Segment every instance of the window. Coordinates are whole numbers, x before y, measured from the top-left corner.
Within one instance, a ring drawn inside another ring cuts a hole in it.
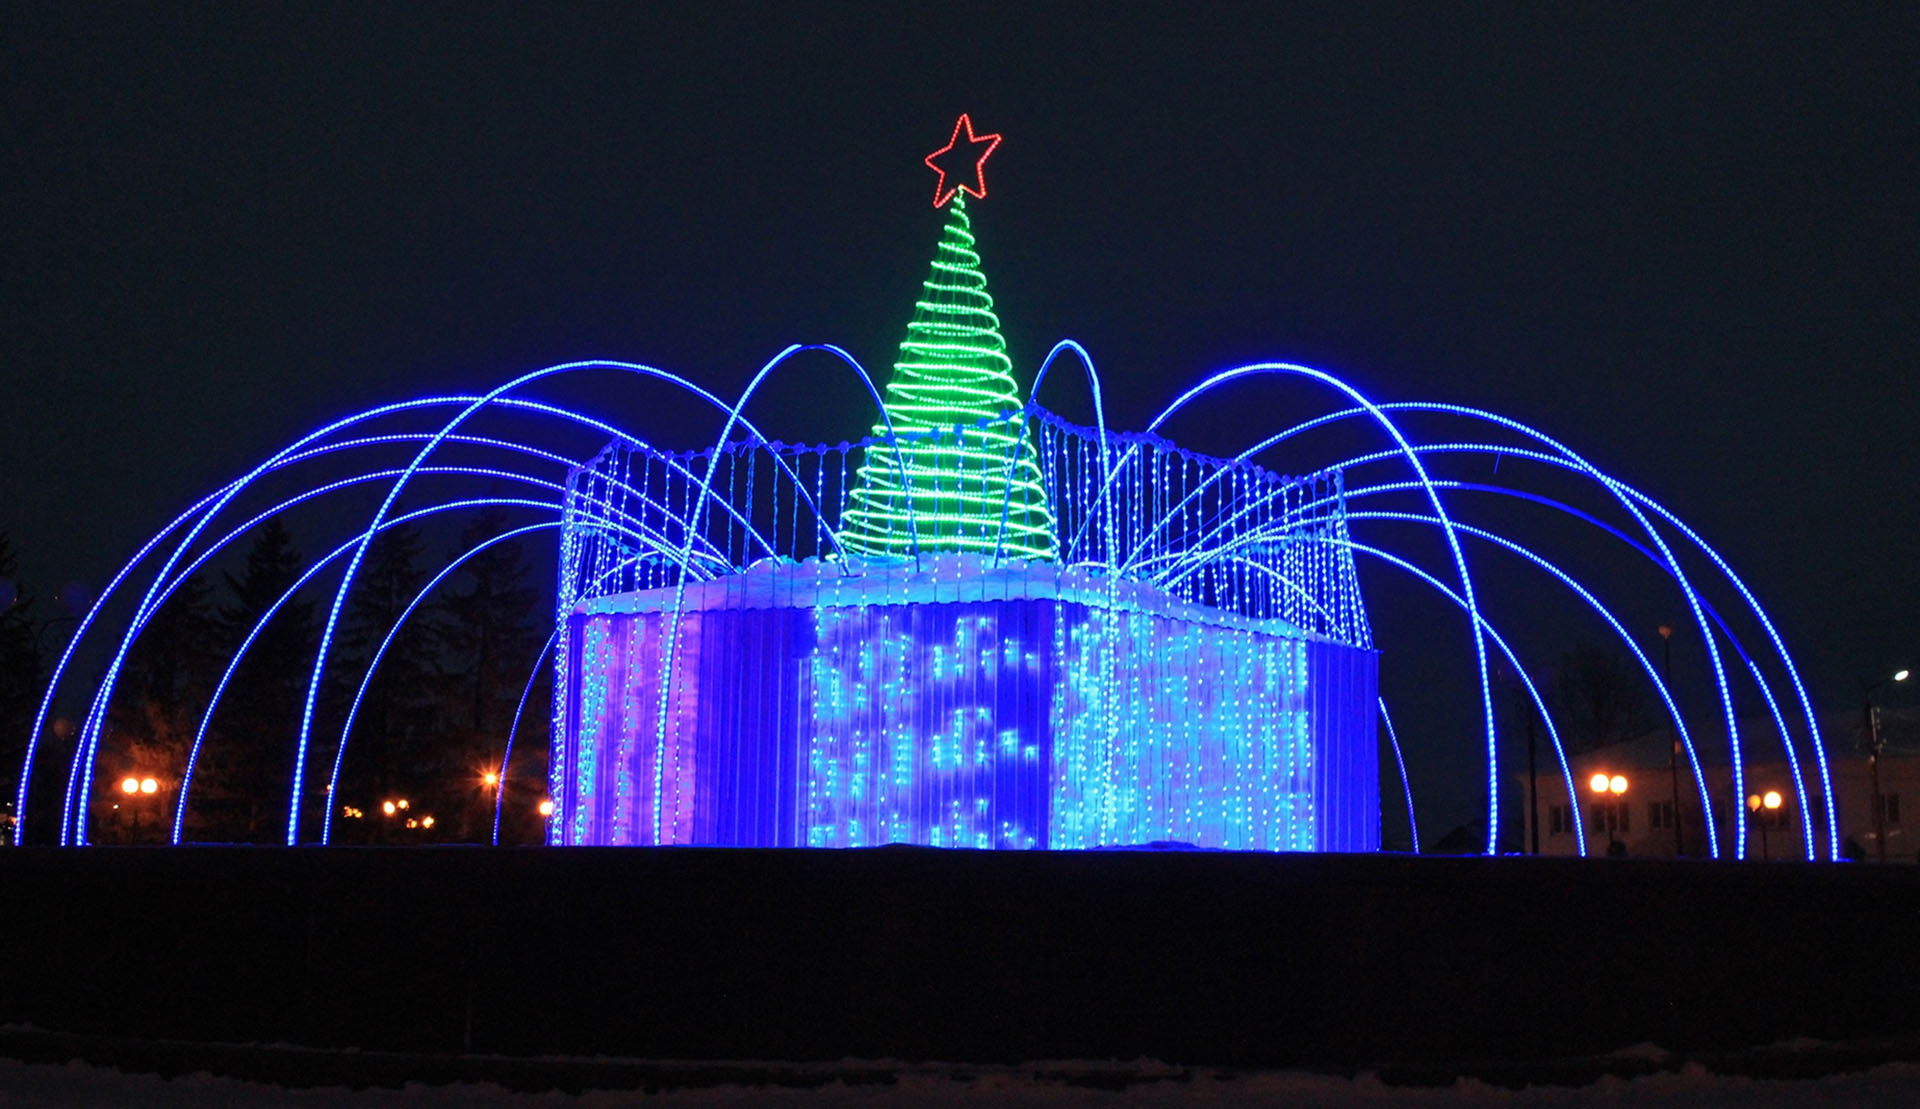
[[[1895,793],[1882,793],[1879,798],[1880,803],[1878,814],[1886,824],[1892,825],[1900,822],[1899,794]]]
[[[1591,807],[1592,819],[1592,831],[1596,834],[1606,834],[1614,832],[1625,833],[1630,831],[1630,806],[1626,801],[1616,803],[1594,802]]]

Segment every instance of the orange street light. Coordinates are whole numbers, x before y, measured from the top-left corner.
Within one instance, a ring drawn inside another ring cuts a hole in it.
[[[550,818],[554,811],[554,803],[550,798],[541,800],[538,805],[538,811],[540,816],[544,818]]]
[[[129,795],[137,793],[140,788],[140,782],[137,778],[131,777],[127,777],[120,783],[120,787],[123,792]]]
[[[500,780],[499,775],[489,770],[483,777],[484,784],[489,788],[497,786]]]
[[[158,788],[157,780],[151,777],[146,777],[139,782],[138,787],[141,793],[150,795],[156,793]]]
[[[1770,850],[1768,840],[1768,827],[1783,804],[1782,794],[1775,790],[1769,790],[1764,794],[1753,794],[1748,797],[1747,802],[1749,810],[1756,815],[1762,838],[1762,858],[1770,857]],[[1764,811],[1768,815],[1759,816]]]
[[[1596,772],[1589,780],[1589,788],[1595,794],[1603,798],[1609,795],[1618,798],[1627,792],[1628,780],[1624,775]],[[1623,853],[1621,843],[1615,834],[1618,824],[1624,820],[1625,806],[1617,804],[1595,809],[1606,825],[1609,837],[1608,852],[1610,856]]]
[[[383,803],[382,808],[385,815],[391,816],[395,815],[397,808],[396,804],[393,800],[388,800]]]

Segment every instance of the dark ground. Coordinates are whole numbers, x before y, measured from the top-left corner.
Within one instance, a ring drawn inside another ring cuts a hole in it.
[[[997,1064],[1040,1059],[1158,1059],[1177,1066],[1384,1068],[1409,1076],[1455,1073],[1461,1065],[1525,1075],[1646,1043],[1695,1059],[1801,1038],[1855,1044],[1856,1062],[1910,1057],[1920,1025],[1910,992],[1920,961],[1908,937],[1920,921],[1920,870],[1858,866],[1151,852],[1013,854],[890,848],[860,851],[256,849],[1,851],[0,1016],[13,1056],[158,1057],[157,1069],[194,1063],[197,1043],[359,1048],[365,1067],[423,1068],[422,1059],[488,1055],[505,1075],[536,1055],[650,1060],[940,1060]]]

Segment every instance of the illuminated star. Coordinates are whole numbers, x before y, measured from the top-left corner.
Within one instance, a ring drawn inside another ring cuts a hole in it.
[[[984,163],[1002,140],[999,134],[975,135],[969,116],[963,113],[959,116],[949,143],[943,148],[927,156],[924,163],[939,174],[934,203],[935,208],[943,207],[958,192],[963,190],[978,198],[985,199]],[[973,184],[967,183],[969,165]]]

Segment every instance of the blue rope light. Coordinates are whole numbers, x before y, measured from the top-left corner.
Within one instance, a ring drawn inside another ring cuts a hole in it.
[[[498,543],[535,532],[561,527],[560,520],[551,520],[507,531],[483,541],[452,559],[420,589],[399,614],[369,661],[342,727],[326,790],[329,801],[322,825],[321,845],[330,843],[333,808],[331,800],[336,794],[345,752],[356,717],[385,653],[409,617],[442,582],[468,560]],[[289,803],[297,809],[300,799],[296,789]]]
[[[862,566],[840,547],[850,449],[893,460],[900,489],[909,491],[908,454],[936,450],[953,465],[935,476],[930,503],[971,504],[1010,521],[1013,467],[1032,459],[1039,488],[1058,510],[1052,538],[1060,575],[1084,574],[1090,604],[1074,680],[1086,683],[1086,738],[1084,834],[1094,843],[1134,834],[1138,797],[1120,784],[1139,771],[1141,752],[1121,749],[1139,679],[1118,653],[1143,624],[1122,605],[1123,592],[1151,586],[1174,603],[1196,603],[1245,618],[1294,620],[1305,633],[1364,648],[1371,642],[1351,554],[1371,554],[1418,576],[1464,609],[1473,638],[1487,738],[1488,853],[1497,850],[1499,769],[1486,640],[1509,660],[1515,657],[1481,613],[1460,533],[1487,540],[1540,566],[1586,602],[1627,642],[1673,718],[1707,809],[1706,778],[1670,691],[1630,636],[1587,588],[1517,542],[1456,520],[1441,494],[1494,491],[1558,509],[1602,528],[1661,566],[1680,588],[1705,640],[1731,742],[1736,793],[1745,787],[1729,677],[1711,629],[1718,627],[1752,676],[1781,735],[1803,812],[1809,795],[1794,742],[1762,669],[1686,573],[1654,520],[1663,518],[1698,548],[1737,591],[1767,634],[1806,714],[1828,813],[1827,855],[1839,857],[1829,770],[1806,690],[1771,621],[1722,558],[1661,506],[1525,424],[1461,405],[1372,402],[1331,374],[1286,363],[1256,363],[1215,373],[1174,400],[1139,433],[1113,434],[1106,425],[1100,377],[1087,350],[1069,339],[1054,346],[1035,377],[1026,406],[960,427],[898,435],[868,373],[840,347],[788,347],[761,368],[732,405],[670,372],[632,363],[571,362],[524,374],[485,394],[433,397],[370,409],[312,432],[177,516],[128,560],[89,609],[59,659],[30,733],[15,810],[22,819],[41,733],[78,644],[136,568],[169,544],[91,695],[65,786],[59,842],[86,843],[88,800],[113,690],[132,645],[167,601],[211,558],[271,514],[368,481],[390,481],[381,505],[359,534],[313,564],[257,623],[224,672],[190,749],[172,836],[179,843],[190,781],[213,710],[265,623],[322,569],[346,558],[305,691],[285,842],[296,843],[317,696],[347,595],[375,533],[421,514],[502,502],[538,507],[559,517],[494,537],[441,568],[396,620],[363,672],[333,759],[328,791],[337,790],[346,744],[375,672],[408,616],[466,558],[513,535],[556,529],[561,533],[560,625],[536,658],[505,738],[492,835],[497,843],[507,763],[541,664],[551,650],[555,668],[554,798],[572,757],[564,707],[570,650],[561,650],[569,612],[627,589],[667,588],[652,747],[651,836],[662,843],[668,710],[682,615],[692,586],[757,571],[801,579],[797,559],[809,549],[828,575],[894,574],[885,561]],[[727,415],[711,450],[664,452],[604,421],[511,393],[549,377],[584,370],[621,371],[688,391]],[[770,375],[804,349],[831,352],[857,374],[882,418],[875,438],[834,448],[767,442],[743,413]],[[1271,375],[1304,377],[1341,394],[1353,407],[1304,420],[1227,459],[1192,454],[1155,433],[1191,401],[1231,382]],[[1594,480],[1634,518],[1647,543],[1571,507],[1525,492],[1431,475],[1422,460],[1451,452],[1478,452],[1545,463]],[[227,505],[267,474],[342,450],[393,445],[412,449],[412,462],[304,490],[200,550],[200,540]],[[1281,478],[1250,462],[1262,450],[1354,416],[1369,419],[1394,445],[1300,478]],[[464,431],[464,424],[490,408],[597,431],[615,444],[585,464],[538,446]],[[1348,520],[1414,522],[1441,528],[1459,585],[1449,587],[1424,569],[1346,534]],[[562,503],[474,499],[401,514],[398,500],[416,474],[524,482],[563,494]],[[1553,452],[1477,443],[1415,443],[1392,420],[1406,410],[1481,420],[1535,440]],[[1095,427],[1078,430],[1037,405],[1038,390],[1057,358],[1078,358],[1094,405]],[[565,485],[516,470],[427,464],[443,444],[500,452],[525,463],[566,467]],[[437,431],[336,437],[365,421],[440,406],[458,409]],[[1348,511],[1347,499],[1403,491],[1423,495],[1432,513]],[[1400,460],[1417,480],[1346,489],[1345,472]],[[939,597],[961,571],[914,553],[913,569]],[[1416,817],[1403,754],[1383,699],[1374,696],[1399,769],[1411,827]],[[957,843],[991,831],[968,816],[927,825]],[[962,674],[952,656],[968,639],[932,646],[932,673]],[[764,454],[772,513],[755,517],[754,480]],[[1571,797],[1571,772],[1539,693],[1524,681],[1551,735]],[[1004,569],[1011,551],[1003,541],[981,553],[983,567]],[[1736,804],[1735,858],[1744,856],[1746,811]],[[950,760],[956,747],[930,734],[929,757]],[[829,500],[829,454],[837,454],[838,500]],[[558,814],[548,827],[553,842],[570,836]],[[1810,858],[1818,854],[1810,821],[1802,829]],[[319,839],[330,843],[331,803]],[[1009,448],[1033,435],[1032,450]]]
[[[557,628],[547,639],[536,655],[506,737],[494,797],[491,839],[492,846],[498,846],[502,809],[514,743],[526,704],[542,669],[544,661],[558,641],[559,633]]]
[[[203,713],[189,754],[176,805],[171,842],[179,844],[192,779],[210,722],[227,687],[254,642],[281,608],[293,599],[304,585],[352,547],[351,539],[315,562],[264,611],[234,653],[216,686]],[[386,523],[382,528],[395,526],[443,512],[476,507],[520,506],[558,510],[558,504],[497,498],[486,498],[451,502],[414,511]]]
[[[1419,834],[1411,786],[1401,748],[1384,699],[1380,697],[1378,704],[1381,719],[1386,728],[1403,789],[1407,809],[1411,839],[1412,853],[1416,855],[1420,854]]]

